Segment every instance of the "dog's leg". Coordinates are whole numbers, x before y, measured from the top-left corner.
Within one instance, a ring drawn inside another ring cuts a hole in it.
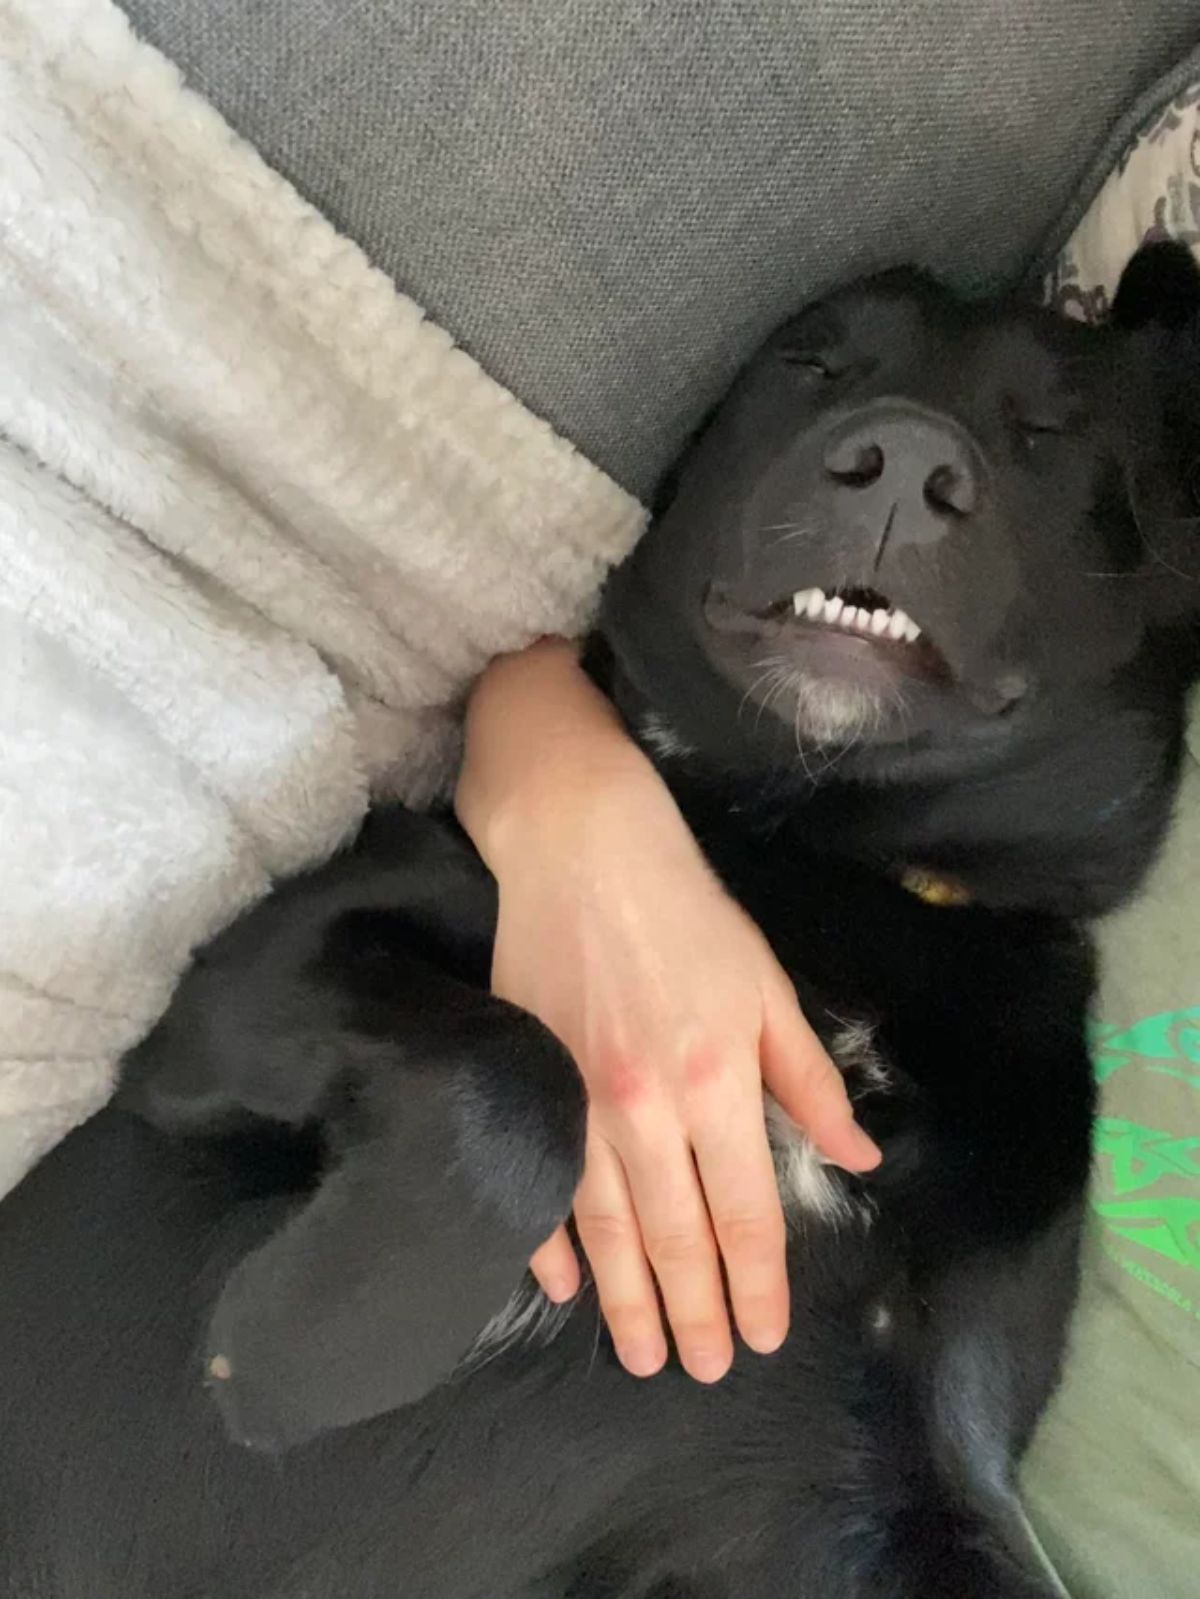
[[[581,1082],[566,1052],[536,1020],[416,952],[430,945],[453,961],[489,926],[479,926],[478,868],[459,859],[460,882],[434,839],[432,855],[395,864],[345,861],[290,886],[220,938],[184,982],[167,1018],[135,1055],[123,1092],[126,1102],[167,1130],[219,1135],[256,1118],[319,1131],[328,1153],[316,1194],[229,1277],[212,1316],[204,1369],[233,1436],[261,1448],[279,1448],[418,1399],[449,1374],[522,1281],[529,1256],[569,1211],[581,1160],[584,1106]]]
[[[934,1471],[917,1494],[915,1510],[895,1524],[887,1562],[892,1585],[880,1580],[880,1599],[958,1599],[966,1593],[981,1599],[1053,1599],[1058,1591],[1045,1573],[1020,1506],[1013,1473],[1038,1417],[1056,1387],[1076,1290],[1081,1206],[1068,1206],[1034,1240],[985,1249],[928,1284],[921,1337],[923,1360],[917,1375],[917,1395]]]
[[[1084,1041],[1084,998],[1048,1013],[1029,989],[1014,988],[1002,1010],[933,1034],[925,1046],[943,1065],[926,1164],[930,1185],[904,1222],[913,1245],[916,1324],[912,1329],[915,1391],[935,1474],[910,1525],[901,1529],[897,1565],[912,1576],[912,1593],[924,1599],[956,1599],[964,1592],[1003,1599],[1054,1594],[1030,1542],[1016,1494],[1015,1467],[1058,1380],[1077,1291],[1084,1194],[1089,1170],[1094,1086]]]

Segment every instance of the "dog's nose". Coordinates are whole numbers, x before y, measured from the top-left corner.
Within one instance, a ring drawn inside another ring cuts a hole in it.
[[[844,421],[826,441],[823,458],[825,470],[838,486],[838,496],[854,496],[856,511],[872,518],[881,515],[892,529],[892,543],[928,543],[940,539],[956,522],[972,514],[978,502],[979,480],[969,443],[951,421],[898,405],[884,408],[875,406]]]

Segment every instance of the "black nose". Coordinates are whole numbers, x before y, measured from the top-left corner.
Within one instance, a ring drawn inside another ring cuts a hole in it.
[[[826,441],[823,458],[825,470],[838,486],[838,496],[853,495],[856,517],[881,518],[893,527],[892,544],[934,542],[977,507],[979,488],[978,474],[970,445],[952,422],[898,403],[886,406],[874,405],[842,422]]]

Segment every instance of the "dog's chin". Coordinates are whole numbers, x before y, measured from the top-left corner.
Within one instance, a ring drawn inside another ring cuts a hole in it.
[[[890,736],[901,736],[895,697],[865,683],[813,673],[793,664],[780,664],[763,685],[753,688],[750,698],[757,701],[763,714],[769,714],[790,728],[798,744],[825,747],[888,740]]]

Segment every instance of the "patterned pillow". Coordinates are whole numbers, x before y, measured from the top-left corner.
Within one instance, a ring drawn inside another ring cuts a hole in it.
[[[1200,248],[1200,77],[1160,108],[1126,141],[1111,172],[1046,275],[1045,290],[1048,301],[1067,314],[1092,322],[1104,317],[1123,266],[1142,243],[1173,238]]]

